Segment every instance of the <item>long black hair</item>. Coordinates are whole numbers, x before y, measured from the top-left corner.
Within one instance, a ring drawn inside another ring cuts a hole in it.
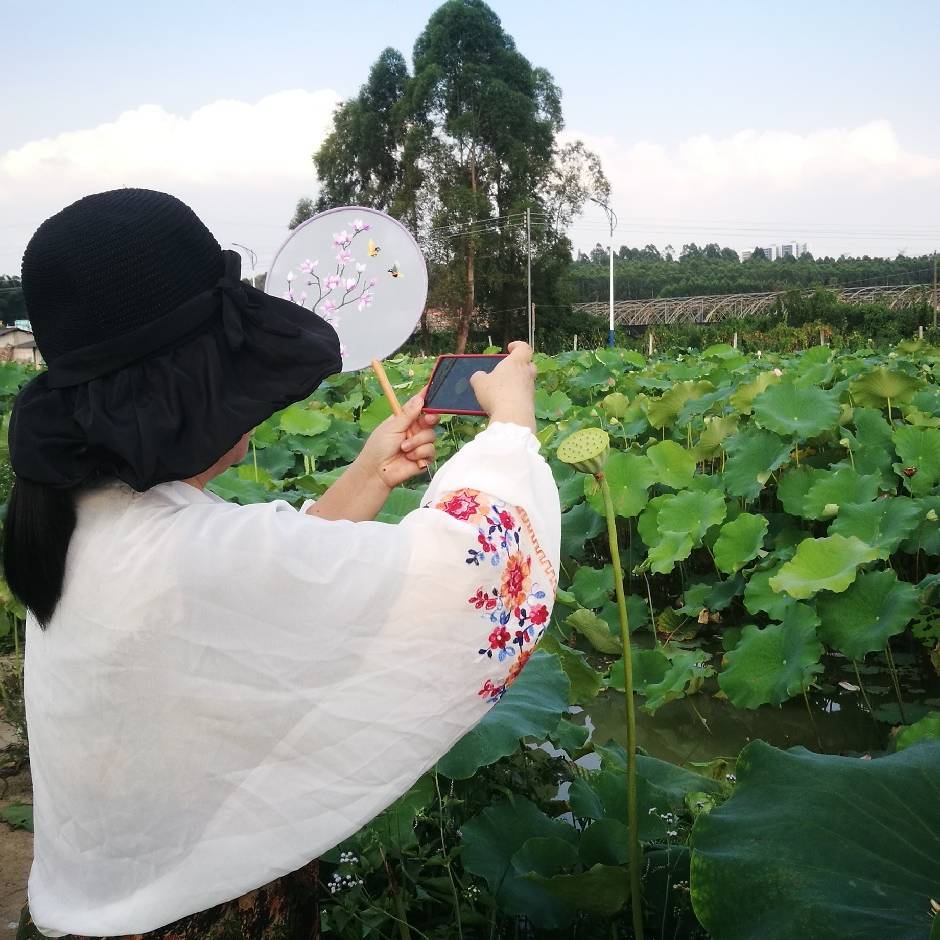
[[[5,578],[12,592],[34,615],[42,628],[47,626],[54,613],[62,593],[67,553],[76,522],[75,490],[57,488],[16,477],[10,493],[3,530],[3,563]]]

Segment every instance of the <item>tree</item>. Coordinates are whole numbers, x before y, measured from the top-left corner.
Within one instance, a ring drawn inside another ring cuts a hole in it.
[[[554,271],[564,247],[565,264],[570,264],[570,245],[562,232],[589,196],[606,197],[609,190],[598,160],[581,142],[558,146],[555,138],[562,125],[559,90],[547,70],[534,67],[519,52],[494,12],[481,0],[450,0],[434,12],[414,46],[412,75],[400,53],[385,49],[356,98],[337,107],[332,130],[314,157],[321,185],[315,208],[357,203],[385,209],[423,236],[431,274],[430,301],[458,313],[457,351],[464,350],[473,314],[487,309],[505,334],[513,325],[509,312],[524,306],[526,253],[525,209],[532,213],[533,274],[545,263]],[[555,290],[559,282],[553,275],[547,279]]]
[[[15,320],[28,319],[20,278],[15,276],[0,276],[0,321],[5,324],[13,324]]]

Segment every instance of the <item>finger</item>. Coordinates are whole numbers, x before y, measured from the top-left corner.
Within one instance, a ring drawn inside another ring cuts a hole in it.
[[[440,421],[440,415],[432,413],[422,413],[420,420],[426,427],[433,427]]]
[[[530,361],[533,353],[532,349],[529,344],[523,341],[514,341],[509,343],[507,348],[511,357],[518,361]]]
[[[419,392],[403,405],[401,414],[393,415],[391,421],[391,429],[400,433],[406,432],[410,425],[416,421],[421,414],[421,410],[424,404],[424,396],[423,392]]]
[[[469,381],[472,388],[476,391],[478,384],[486,378],[489,373],[482,371],[477,371],[470,376]]]
[[[436,455],[436,447],[434,443],[426,443],[407,453],[408,459],[416,461],[424,461],[434,459]]]
[[[437,439],[433,429],[425,429],[418,431],[411,437],[402,442],[401,449],[406,452],[413,450],[425,444],[432,443]]]

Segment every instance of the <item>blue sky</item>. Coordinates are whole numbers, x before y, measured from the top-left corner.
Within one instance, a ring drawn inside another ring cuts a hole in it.
[[[550,69],[562,89],[567,129],[601,151],[613,185],[615,206],[623,222],[616,242],[715,240],[740,248],[757,241],[806,240],[817,253],[923,251],[940,246],[940,223],[934,211],[940,191],[940,125],[936,118],[940,71],[934,45],[940,28],[940,4],[923,0],[898,4],[866,2],[573,3],[496,0],[491,4],[530,62]],[[252,238],[270,255],[294,199],[317,186],[308,163],[287,165],[281,133],[312,150],[320,138],[335,100],[355,93],[376,56],[388,44],[407,54],[437,2],[265,3],[163,0],[155,4],[5,0],[0,18],[4,41],[0,103],[0,274],[15,271],[25,240],[43,217],[82,193],[125,184],[162,186],[185,197],[228,239]],[[222,112],[200,126],[193,113],[229,99],[242,104],[239,118],[253,127],[257,103],[291,90],[307,91],[308,99],[273,99],[264,107],[273,155],[260,153],[258,140],[242,143],[246,127],[225,129]],[[572,233],[580,243],[603,235],[599,211]],[[163,152],[159,141],[172,125],[180,146]],[[139,151],[147,133],[154,133],[159,159]],[[243,147],[253,156],[230,170],[231,151]],[[213,138],[229,152],[209,155]],[[136,116],[114,126],[121,114]]]

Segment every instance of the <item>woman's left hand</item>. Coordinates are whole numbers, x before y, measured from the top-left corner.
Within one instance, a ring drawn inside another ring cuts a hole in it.
[[[438,423],[438,415],[422,414],[425,390],[423,390],[402,406],[402,415],[391,415],[372,432],[356,460],[362,470],[378,477],[389,490],[424,471],[436,455],[434,426]]]

